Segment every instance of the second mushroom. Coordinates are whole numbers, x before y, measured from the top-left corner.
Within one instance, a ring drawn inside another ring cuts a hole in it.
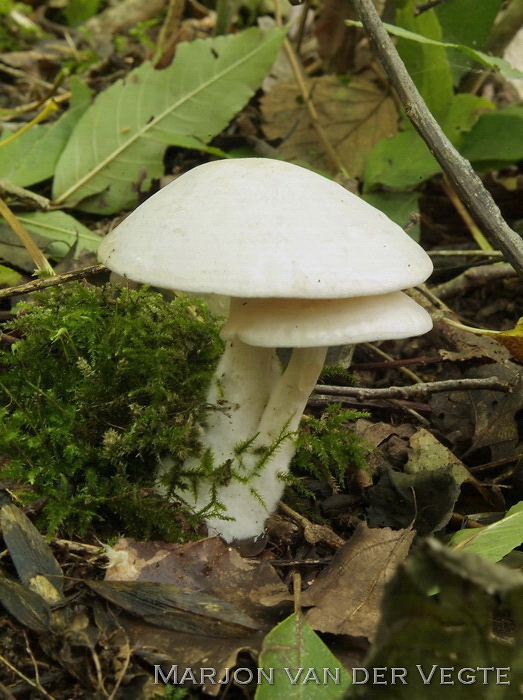
[[[423,282],[432,272],[432,263],[422,248],[381,212],[332,181],[296,165],[269,159],[252,158],[212,162],[198,167],[178,178],[146,201],[100,243],[99,256],[108,267],[131,280],[197,294],[220,294],[230,297],[229,317],[221,332],[227,344],[208,392],[207,401],[212,407],[201,431],[202,453],[184,462],[185,488],[176,493],[196,512],[203,512],[210,531],[221,535],[227,541],[254,539],[263,535],[266,519],[281,498],[295,447],[294,437],[308,399],[315,386],[329,346],[413,336],[427,332],[433,326],[429,314],[401,290]],[[222,476],[221,481],[190,477],[200,470],[202,454]],[[278,347],[294,348],[290,360],[283,370],[276,351]]]

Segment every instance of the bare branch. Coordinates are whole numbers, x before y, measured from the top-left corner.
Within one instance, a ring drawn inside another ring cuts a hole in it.
[[[362,401],[372,399],[392,399],[415,400],[425,399],[435,393],[455,391],[486,390],[508,393],[512,389],[507,382],[500,381],[498,377],[489,377],[487,378],[461,379],[421,383],[402,387],[398,386],[376,389],[370,388],[348,387],[328,385],[316,385],[315,392],[324,396],[352,397]]]
[[[413,125],[425,142],[470,213],[494,247],[502,251],[507,259],[523,277],[523,239],[507,225],[493,199],[468,161],[462,157],[445,135],[424,102],[396,50],[371,0],[352,0],[354,6],[377,54],[382,62],[390,80],[397,92],[408,116]]]
[[[82,268],[57,275],[37,279],[30,282],[18,285],[4,289],[0,289],[0,299],[18,295],[26,294],[60,284],[96,275],[102,273],[109,271],[104,265],[99,264],[93,266]]]

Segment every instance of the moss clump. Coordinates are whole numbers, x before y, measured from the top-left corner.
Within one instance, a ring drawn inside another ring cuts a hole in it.
[[[350,430],[350,423],[360,418],[368,418],[370,414],[349,409],[344,409],[338,404],[329,405],[319,418],[309,415],[303,417],[297,440],[297,449],[293,463],[297,470],[307,473],[328,484],[336,491],[347,487],[356,471],[368,468],[366,457],[370,450],[369,445],[360,437]]]
[[[34,296],[34,304],[24,304],[17,319],[10,324],[10,332],[19,334],[21,339],[10,351],[0,352],[0,454],[9,457],[1,477],[31,485],[30,491],[17,494],[25,500],[46,498],[42,513],[46,531],[82,535],[93,529],[101,537],[124,531],[129,536],[179,538],[181,526],[170,503],[159,500],[146,490],[153,485],[158,458],[167,452],[180,462],[199,449],[197,424],[204,410],[204,395],[222,348],[217,326],[202,303],[180,297],[169,303],[158,294],[146,290],[121,292],[115,299],[113,289],[74,284]]]

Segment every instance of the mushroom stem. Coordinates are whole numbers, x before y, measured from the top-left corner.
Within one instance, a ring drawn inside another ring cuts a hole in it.
[[[207,403],[216,407],[209,415],[206,428],[202,441],[205,447],[211,448],[216,465],[234,456],[237,445],[247,440],[257,433],[260,421],[272,391],[281,376],[280,363],[273,348],[264,348],[248,345],[237,339],[228,342],[213,377],[207,396]]]
[[[294,437],[308,400],[316,384],[327,354],[327,347],[295,348],[285,371],[273,390],[260,422],[252,456],[253,460],[260,447],[270,448],[277,440],[286,435],[261,472],[252,479],[251,486],[254,491],[263,501],[264,518],[274,511],[283,494],[285,486],[285,476],[289,471],[290,463],[296,451],[296,443]]]
[[[259,433],[257,441],[262,444],[272,443],[278,436],[284,428],[289,432],[295,432],[297,429],[308,400],[316,384],[324,363],[327,352],[327,347],[315,347],[311,348],[298,348],[294,349],[286,369],[272,392],[259,424]]]
[[[229,343],[216,371],[215,378],[208,397],[210,401],[219,400],[223,394],[231,405],[231,413],[213,412],[202,440],[204,446],[211,449],[216,465],[231,459],[231,467],[241,478],[233,478],[226,484],[215,489],[216,500],[224,506],[223,514],[227,519],[216,516],[205,518],[210,531],[219,534],[228,542],[260,537],[263,533],[265,520],[275,508],[283,493],[285,486],[284,475],[288,473],[290,463],[295,451],[295,441],[292,434],[296,432],[304,409],[321,371],[328,348],[295,349],[284,373],[276,375],[274,361],[276,351],[246,345],[240,341],[234,340]],[[213,493],[212,484],[200,483],[197,496],[192,504],[194,509],[203,509],[210,503]],[[271,449],[280,439],[280,443],[264,465],[262,448]],[[237,445],[252,438],[254,442],[238,455]]]

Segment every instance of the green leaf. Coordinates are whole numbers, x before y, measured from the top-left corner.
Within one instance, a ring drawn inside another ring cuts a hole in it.
[[[396,134],[393,138],[383,140],[378,143],[369,156],[366,163],[364,177],[366,192],[378,183],[397,189],[413,187],[440,172],[441,168],[421,137],[414,131],[410,129]],[[482,110],[494,108],[488,99],[466,94],[460,94],[454,96],[441,123],[442,129],[454,145],[459,149],[467,137],[467,132],[481,119],[480,114]]]
[[[138,189],[147,189],[152,179],[163,175],[163,155],[167,145],[180,145],[201,148],[223,129],[252,96],[271,66],[285,34],[283,30],[273,29],[266,32],[253,28],[238,34],[183,43],[178,46],[175,61],[165,70],[156,70],[149,61],[100,94],[77,126],[58,163],[53,192],[56,202],[87,211],[108,214],[136,204]]]
[[[471,131],[464,136],[461,152],[468,159],[475,164],[478,169],[485,170],[494,167],[502,167],[514,163],[523,158],[523,105],[514,105],[504,109],[483,115]]]
[[[259,684],[255,696],[255,700],[278,700],[282,698],[289,700],[335,700],[343,698],[346,691],[350,684],[350,676],[320,638],[298,613],[294,613],[279,624],[265,636],[258,666],[265,669],[273,669],[273,682],[269,684]]]
[[[475,49],[482,49],[489,35],[495,19],[501,7],[501,0],[490,0],[482,2],[475,0],[454,0],[448,2],[441,3],[434,8],[443,31],[443,40],[451,43],[465,45]],[[463,74],[472,68],[474,62],[462,54],[452,49],[449,52],[449,60],[456,84]]]
[[[397,49],[420,93],[430,110],[439,121],[443,117],[453,96],[453,79],[446,48],[439,44],[442,38],[442,32],[437,16],[433,10],[426,11],[418,15],[414,14],[414,0],[410,0],[406,7],[396,10],[396,22],[399,27],[435,41],[435,43],[417,43],[401,38],[397,40]]]
[[[8,144],[0,148],[0,177],[8,180],[13,184],[23,187],[27,187],[47,179],[53,176],[57,162],[75,126],[89,105],[90,89],[77,78],[73,78],[71,82],[72,96],[70,108],[58,119],[49,125],[35,125]]]
[[[491,562],[497,562],[523,543],[523,500],[511,508],[501,520],[481,528],[462,530],[454,534],[449,542],[449,546],[454,549],[463,549],[469,552],[474,552],[483,558]]]
[[[454,49],[491,70],[495,72],[499,72],[503,77],[513,79],[523,79],[523,72],[514,68],[505,60],[499,57],[489,55],[465,45],[439,41],[428,38],[414,32],[387,23],[383,23],[389,33],[402,38],[428,45],[440,46],[449,49]],[[361,22],[346,19],[345,23],[349,26],[363,27]]]
[[[71,247],[75,246],[75,260],[81,251],[85,250],[95,252],[101,239],[99,235],[91,231],[69,214],[59,211],[49,212],[31,212],[18,215],[18,219],[30,232],[35,243],[38,247],[55,257],[60,258],[66,255]],[[5,221],[0,219],[0,255],[12,264],[24,270],[32,272],[34,268],[34,264],[27,252]]]
[[[100,235],[93,232],[67,213],[59,211],[36,212],[19,215],[19,219],[26,227],[30,231],[45,239],[47,244],[52,243],[65,243],[68,247],[62,246],[57,247],[62,255],[66,253],[67,249],[75,245],[77,253],[85,250],[96,252],[101,239]]]
[[[421,195],[416,192],[400,192],[383,191],[379,192],[364,194],[362,198],[370,204],[384,213],[396,223],[403,228],[407,226],[413,214],[417,214],[419,210],[418,201]],[[419,241],[420,235],[420,227],[418,223],[409,228],[407,232],[414,240]]]
[[[364,191],[367,192],[378,183],[389,187],[401,189],[416,186],[439,172],[441,168],[428,149],[421,137],[415,131],[409,130],[396,134],[393,138],[380,141],[370,154],[365,165],[364,180]]]
[[[12,286],[17,285],[21,278],[21,275],[17,272],[3,265],[0,265],[0,286]]]
[[[435,8],[443,33],[444,40],[456,44],[462,44],[472,47],[484,47],[495,19],[501,7],[502,0],[487,0],[480,3],[476,0],[453,0],[438,4]]]
[[[63,10],[64,15],[67,21],[68,26],[75,26],[84,22],[98,12],[102,3],[102,0],[69,0]]]

